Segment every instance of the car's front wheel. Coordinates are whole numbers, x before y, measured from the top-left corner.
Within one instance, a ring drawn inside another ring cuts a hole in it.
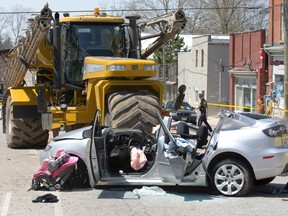
[[[248,167],[244,163],[239,160],[235,159],[226,159],[217,163],[213,168],[211,174],[213,187],[217,192],[222,194],[226,196],[241,196],[245,195],[249,193],[251,189],[253,184],[253,180],[251,172]]]
[[[89,181],[88,176],[88,172],[85,163],[79,158],[78,162],[77,163],[76,169],[74,169],[70,176],[67,180],[66,182],[66,186],[69,188],[79,188],[88,186]]]

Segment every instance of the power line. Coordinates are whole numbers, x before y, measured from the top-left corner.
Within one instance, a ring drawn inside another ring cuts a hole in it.
[[[243,6],[239,6],[237,7],[207,7],[203,8],[199,7],[195,7],[183,8],[184,12],[186,10],[217,10],[234,9],[238,9],[255,10],[259,10],[270,9],[266,7],[257,6],[253,7]],[[100,11],[103,12],[138,12],[157,11],[175,11],[178,9],[176,8],[168,8],[166,9],[158,8],[156,9],[104,9]],[[37,14],[40,12],[38,11],[10,11],[4,12],[6,11],[1,11],[0,14],[1,15],[21,14]],[[60,13],[68,13],[66,12],[73,13],[92,13],[95,11],[93,10],[59,10],[61,11],[54,10]]]

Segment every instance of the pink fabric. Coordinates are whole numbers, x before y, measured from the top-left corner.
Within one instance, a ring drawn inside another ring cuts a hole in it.
[[[37,169],[37,170],[34,175],[34,179],[37,175],[45,173],[48,171],[48,165],[49,159],[45,159],[43,162],[41,167]]]
[[[66,168],[76,164],[78,160],[78,157],[76,157],[70,156],[67,161],[66,163],[61,166],[52,174],[48,171],[49,166],[48,168],[49,159],[45,159],[43,162],[41,167],[37,169],[37,170],[34,175],[34,179],[40,174],[46,174],[50,176],[55,177],[60,173],[66,169]],[[64,150],[65,149],[59,149],[56,154],[57,157],[60,157],[66,154]],[[51,159],[51,160],[55,160],[56,159]]]
[[[63,148],[61,148],[57,150],[56,154],[56,158],[62,157],[61,156],[66,154]]]
[[[139,149],[138,149],[135,147],[133,147],[130,152],[131,163],[131,167],[135,170],[139,170],[139,169],[143,168],[147,161],[147,159],[143,151]]]
[[[66,169],[66,168],[76,164],[78,160],[78,157],[76,157],[70,156],[66,163],[59,167],[52,175],[52,177],[55,177],[60,173]]]

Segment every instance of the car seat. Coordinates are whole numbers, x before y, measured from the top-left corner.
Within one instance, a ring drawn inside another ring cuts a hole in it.
[[[207,144],[208,140],[207,141],[208,135],[208,129],[206,126],[202,125],[199,127],[196,133],[196,135],[189,134],[189,129],[188,125],[183,122],[179,122],[179,123],[177,126],[177,134],[179,134],[182,138],[187,139],[196,139],[197,141],[197,148],[201,148],[205,145]]]
[[[176,133],[182,137],[182,138],[187,139],[197,139],[198,137],[198,135],[195,135],[189,134],[189,128],[187,124],[183,122],[179,122],[177,126],[176,132],[178,132]]]
[[[197,148],[201,148],[205,145],[206,145],[208,141],[207,137],[208,139],[208,128],[206,126],[202,125],[198,128],[196,135],[198,136],[197,141]]]

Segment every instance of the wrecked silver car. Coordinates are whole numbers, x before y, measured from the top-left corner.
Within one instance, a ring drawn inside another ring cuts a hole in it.
[[[288,169],[288,141],[286,123],[280,119],[269,118],[259,114],[236,113],[228,111],[222,111],[219,115],[219,121],[213,133],[209,135],[206,126],[199,127],[182,121],[173,123],[171,117],[159,118],[161,123],[159,129],[155,132],[155,136],[148,135],[139,130],[123,129],[119,130],[100,127],[97,114],[92,128],[85,128],[59,136],[50,143],[41,154],[41,161],[54,154],[58,148],[63,148],[71,155],[78,156],[88,170],[80,176],[88,174],[91,187],[99,185],[154,185],[209,186],[213,187],[215,191],[226,196],[242,196],[248,194],[255,184],[269,184],[276,176],[286,173]],[[132,149],[139,151],[139,155],[135,157],[142,166],[132,166]],[[177,125],[177,133],[170,133],[170,127]]]

